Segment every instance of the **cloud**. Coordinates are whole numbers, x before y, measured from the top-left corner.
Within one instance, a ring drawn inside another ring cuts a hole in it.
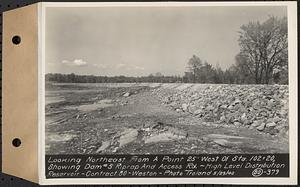
[[[116,67],[118,69],[124,68],[126,65],[127,64],[119,63],[121,64],[117,64]]]
[[[129,70],[145,70],[145,68],[140,66],[132,65],[130,65],[121,63],[116,65],[116,69],[123,69],[128,71]]]
[[[103,64],[93,64],[93,66],[101,69],[106,69],[107,67],[107,65]]]
[[[54,66],[56,64],[52,62],[48,62],[49,67],[50,66]]]
[[[72,61],[66,60],[62,60],[62,64],[64,64],[70,66],[86,66],[89,64],[87,62],[81,59],[75,59]]]
[[[83,59],[76,59],[72,62],[77,66],[83,66],[87,65],[87,62],[82,60]]]
[[[62,60],[62,63],[65,64],[69,64],[71,62],[67,60]]]
[[[145,68],[144,67],[136,66],[135,65],[134,69],[139,70],[145,70]]]

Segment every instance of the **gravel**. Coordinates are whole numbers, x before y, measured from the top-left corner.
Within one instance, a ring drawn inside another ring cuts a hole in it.
[[[288,85],[229,85],[207,84],[162,84],[152,92],[160,99],[162,104],[167,106],[176,111],[182,113],[186,113],[197,117],[207,122],[213,122],[219,124],[230,124],[238,126],[242,125],[261,132],[269,134],[277,134],[285,136],[288,134]]]

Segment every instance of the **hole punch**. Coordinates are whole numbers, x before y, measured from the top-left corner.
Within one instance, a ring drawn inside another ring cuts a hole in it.
[[[19,147],[21,144],[21,140],[18,138],[14,138],[16,139],[13,139],[12,143],[14,147]]]
[[[19,36],[14,36],[12,39],[13,44],[17,45],[21,43],[21,37]]]

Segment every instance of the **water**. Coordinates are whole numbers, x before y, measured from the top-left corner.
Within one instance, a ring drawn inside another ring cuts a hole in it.
[[[66,100],[62,97],[58,96],[47,96],[49,97],[46,96],[45,104],[47,105],[48,104],[56,103],[65,101]]]
[[[66,108],[68,109],[72,109],[72,110],[76,109],[80,111],[85,112],[96,110],[102,108],[104,108],[114,106],[114,102],[113,104],[112,100],[108,99],[104,99],[102,100],[101,100],[95,103],[81,105],[79,106],[70,106]]]

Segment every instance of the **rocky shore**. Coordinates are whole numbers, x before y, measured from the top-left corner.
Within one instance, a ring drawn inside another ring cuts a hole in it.
[[[289,130],[288,117],[288,86],[272,85],[224,85],[192,84],[175,83],[171,84],[150,83],[116,84],[63,84],[53,85],[46,91],[46,154],[53,154],[167,154],[194,154],[245,153],[289,153],[289,148],[288,134]]]
[[[180,113],[186,113],[197,117],[205,122],[213,122],[217,124],[224,125],[245,126],[263,133],[282,136],[287,138],[289,126],[288,119],[288,85],[228,85],[206,84],[162,84],[152,91],[161,100],[162,104]]]

